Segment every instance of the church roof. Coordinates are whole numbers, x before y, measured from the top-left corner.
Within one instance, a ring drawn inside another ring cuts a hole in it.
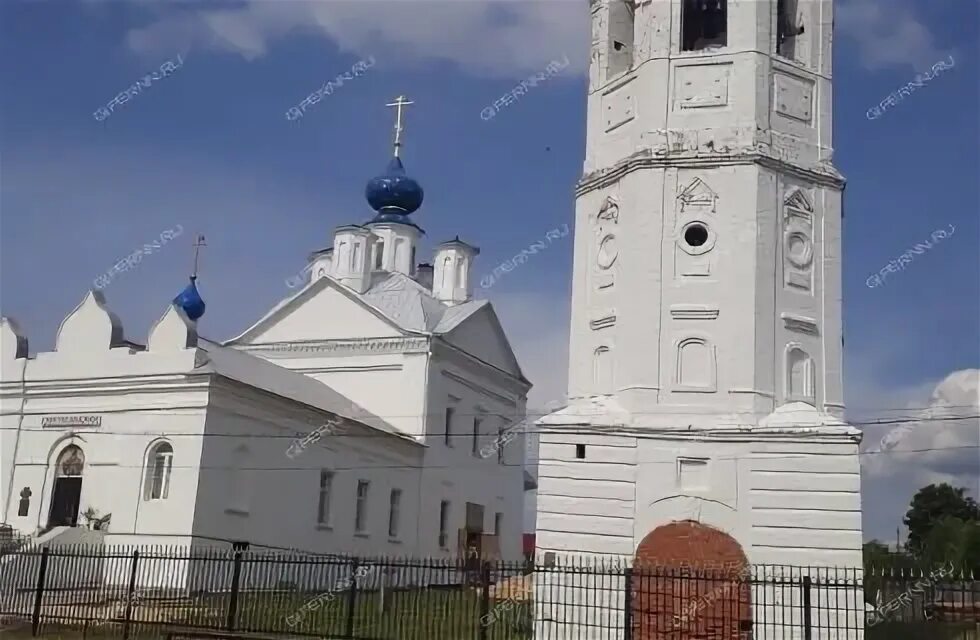
[[[473,300],[457,305],[448,305],[434,298],[425,287],[406,275],[396,272],[379,272],[373,274],[371,287],[365,293],[359,293],[341,284],[329,276],[324,276],[306,285],[292,296],[283,300],[241,334],[222,343],[226,346],[249,342],[278,320],[330,285],[370,309],[375,313],[404,332],[438,335],[448,333],[476,312],[490,304],[488,300]]]
[[[383,312],[385,316],[394,322],[403,330],[438,334],[447,333],[476,311],[490,302],[486,300],[473,300],[457,305],[450,306],[434,298],[426,288],[411,278],[399,272],[386,272],[382,274],[376,274],[376,280],[370,289],[362,295],[363,300]]]
[[[387,422],[333,389],[324,383],[286,368],[278,366],[266,360],[235,349],[224,347],[217,343],[203,338],[198,338],[198,348],[206,352],[208,360],[194,372],[213,373],[234,380],[246,385],[338,415],[401,438],[406,441],[418,444],[416,440],[406,435]]]

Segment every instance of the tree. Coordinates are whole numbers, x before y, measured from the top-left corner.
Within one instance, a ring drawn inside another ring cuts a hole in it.
[[[980,508],[974,499],[965,495],[966,489],[953,487],[946,483],[937,485],[932,484],[920,489],[913,498],[903,521],[909,531],[907,547],[917,555],[921,555],[926,541],[933,528],[944,518],[949,517],[966,522],[980,521]],[[932,553],[938,551],[933,547]]]
[[[931,566],[937,566],[941,564],[950,563],[957,569],[966,568],[974,568],[980,566],[980,521],[966,521],[950,516],[945,516],[934,525],[922,545],[921,558]]]
[[[892,557],[891,553],[886,545],[876,539],[862,544],[864,567],[878,567],[887,566]]]

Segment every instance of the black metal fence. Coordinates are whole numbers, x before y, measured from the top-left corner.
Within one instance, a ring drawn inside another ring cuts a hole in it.
[[[206,548],[131,548],[64,546],[45,548],[21,548],[0,559],[0,626],[14,637],[55,634],[65,638],[161,638],[174,631],[323,637],[350,640],[599,640],[711,640],[860,638],[898,640],[980,640],[980,619],[980,585],[962,570],[920,575],[856,569],[759,565],[747,567],[658,567],[585,559],[534,566],[524,563],[367,558]]]

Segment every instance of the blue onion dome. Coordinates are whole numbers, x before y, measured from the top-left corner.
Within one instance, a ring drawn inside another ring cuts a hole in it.
[[[197,276],[191,276],[189,285],[179,294],[174,298],[173,303],[179,305],[190,319],[195,321],[204,315],[206,306],[200,295],[195,283]]]
[[[371,206],[378,214],[371,222],[399,222],[411,224],[407,216],[417,210],[422,205],[424,194],[421,185],[416,181],[406,175],[404,167],[400,159],[396,155],[390,162],[384,175],[375,177],[368,182],[365,192],[366,198]]]

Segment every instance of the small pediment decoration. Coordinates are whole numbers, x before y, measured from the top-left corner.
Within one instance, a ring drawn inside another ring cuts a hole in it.
[[[678,197],[681,203],[681,211],[683,212],[690,208],[694,208],[706,210],[714,213],[716,209],[717,195],[708,185],[699,178],[695,178],[689,185],[682,190]]]

